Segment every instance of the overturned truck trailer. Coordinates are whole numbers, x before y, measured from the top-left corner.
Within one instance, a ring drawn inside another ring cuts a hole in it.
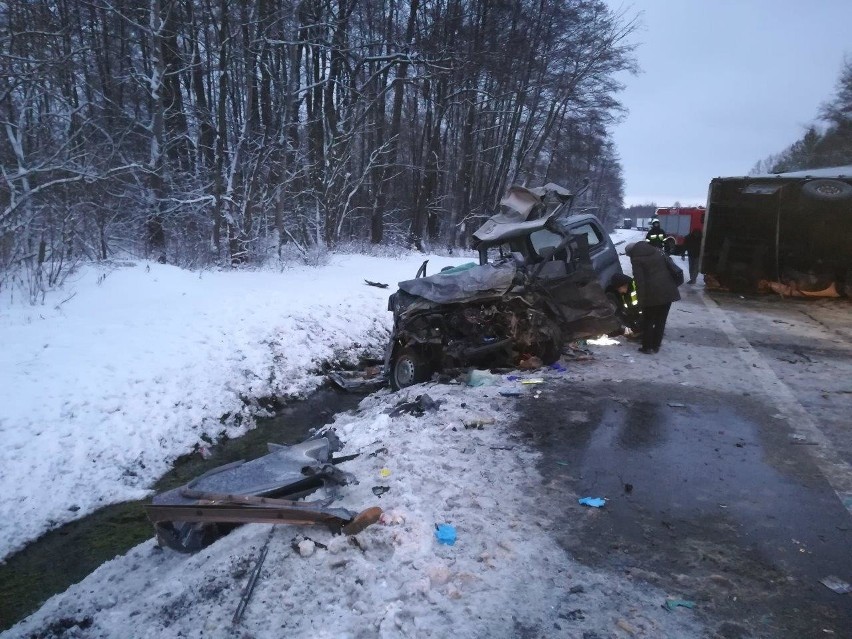
[[[768,175],[714,178],[710,184],[702,249],[701,268],[707,287],[750,293],[774,291],[786,295],[808,297],[852,297],[852,166],[847,166]]]

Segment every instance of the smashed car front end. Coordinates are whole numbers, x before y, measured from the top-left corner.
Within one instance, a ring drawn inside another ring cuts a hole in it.
[[[393,328],[385,354],[385,371],[394,389],[425,381],[436,371],[470,366],[511,367],[534,355],[546,364],[557,360],[565,342],[572,339],[606,334],[618,328],[618,323],[592,266],[585,237],[572,235],[559,227],[555,220],[567,199],[563,192],[561,205],[548,211],[539,195],[522,187],[513,187],[504,202],[512,205],[491,218],[474,234],[483,263],[466,265],[428,277],[421,277],[401,282],[399,290],[389,298],[389,309],[394,315]],[[497,259],[488,263],[489,248],[497,248]],[[537,210],[541,216],[529,219]],[[545,243],[534,246],[533,239]]]

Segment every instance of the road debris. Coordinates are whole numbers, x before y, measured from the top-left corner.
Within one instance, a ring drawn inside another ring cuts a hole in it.
[[[590,497],[584,497],[577,500],[580,505],[584,505],[596,508],[602,508],[606,503],[606,498]]]
[[[484,426],[488,425],[492,425],[496,423],[496,419],[489,417],[481,417],[473,419],[464,421],[464,428],[468,430],[472,429],[483,430]]]
[[[387,381],[383,375],[381,366],[371,366],[362,370],[354,371],[333,371],[327,375],[327,380],[340,389],[350,393],[367,394],[371,393],[387,385]]]
[[[260,553],[255,566],[243,592],[239,603],[232,620],[232,625],[237,625],[241,619],[257,583],[262,567],[268,553],[268,547],[273,533],[275,529],[273,526]]]
[[[690,609],[694,609],[696,604],[692,601],[680,599],[666,599],[663,605],[664,608],[669,611],[672,611],[679,607],[682,607]]]
[[[852,592],[852,585],[832,575],[830,575],[819,580],[826,587],[839,594],[844,594]]]
[[[492,374],[491,372],[487,370],[471,369],[466,377],[465,383],[469,386],[474,387],[490,385],[495,385],[501,382],[500,376]]]
[[[351,456],[335,460],[331,453],[342,446],[332,430],[322,435],[292,446],[269,444],[269,454],[247,462],[241,460],[218,467],[194,479],[185,485],[156,495],[146,509],[149,520],[153,523],[159,544],[183,552],[194,552],[208,545],[240,523],[258,523],[308,525],[325,525],[331,530],[348,534],[347,530],[360,529],[378,520],[381,509],[368,509],[357,514],[343,508],[329,508],[331,500],[308,502],[296,501],[322,487],[332,489],[355,482],[354,476],[337,468],[335,462],[348,460]]]
[[[412,415],[416,417],[420,417],[426,413],[438,410],[441,402],[433,400],[428,394],[418,395],[413,401],[406,401],[399,404],[387,414],[391,417],[397,417],[404,414]]]
[[[376,282],[364,279],[365,283],[366,284],[375,287],[379,288],[386,289],[390,286],[389,285],[385,283]]]
[[[436,524],[435,536],[438,542],[445,545],[454,545],[457,539],[455,527],[449,524]]]

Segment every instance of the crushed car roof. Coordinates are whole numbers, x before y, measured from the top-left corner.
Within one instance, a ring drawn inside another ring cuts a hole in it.
[[[500,203],[502,209],[486,221],[473,235],[479,242],[493,243],[529,234],[544,228],[547,221],[559,212],[564,204],[571,200],[573,194],[567,189],[554,183],[549,183],[544,186],[530,189],[519,185],[511,186]],[[554,198],[559,205],[548,211],[548,202]]]

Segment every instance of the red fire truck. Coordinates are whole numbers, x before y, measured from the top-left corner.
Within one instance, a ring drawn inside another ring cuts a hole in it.
[[[705,207],[664,207],[656,209],[655,215],[667,237],[665,241],[666,249],[670,254],[679,255],[683,254],[685,237],[693,230],[703,230],[705,213]]]

